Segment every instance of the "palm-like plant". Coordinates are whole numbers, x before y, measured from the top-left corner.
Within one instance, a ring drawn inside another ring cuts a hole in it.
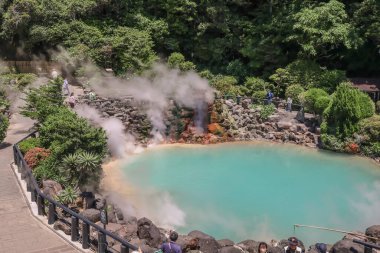
[[[70,186],[69,186],[64,189],[65,190],[60,191],[60,192],[56,197],[58,201],[59,202],[65,205],[68,205],[74,203],[78,196],[78,194],[77,190]]]
[[[62,165],[60,169],[61,173],[65,175],[70,183],[75,186],[82,187],[87,185],[91,183],[97,186],[99,182],[101,173],[101,159],[99,155],[93,153],[87,152],[76,152],[76,153],[65,156],[62,162]]]

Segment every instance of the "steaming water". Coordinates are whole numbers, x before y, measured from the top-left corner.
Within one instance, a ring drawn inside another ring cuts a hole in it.
[[[185,213],[184,223],[176,229],[184,234],[196,229],[210,234],[218,239],[229,238],[238,242],[246,239],[265,240],[286,238],[293,235],[293,224],[305,224],[352,230],[363,230],[368,226],[380,223],[380,168],[368,159],[313,150],[297,146],[265,143],[249,143],[244,144],[230,144],[202,147],[173,147],[150,150],[133,158],[123,171],[132,185],[138,189],[138,198],[145,198],[148,204],[144,207],[159,211],[162,220],[172,220],[174,224],[179,222],[177,207]],[[308,244],[319,242],[333,243],[340,239],[343,235],[330,232],[324,232],[308,229],[296,229],[295,235]],[[169,196],[175,210],[171,211],[166,204],[157,204],[162,196]],[[150,200],[152,190],[159,193],[153,195],[154,200]],[[165,211],[158,210],[165,207]]]

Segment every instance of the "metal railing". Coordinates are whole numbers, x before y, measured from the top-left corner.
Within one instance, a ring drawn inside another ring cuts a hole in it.
[[[37,131],[34,131],[13,145],[14,161],[18,168],[18,171],[21,175],[21,179],[25,180],[27,191],[30,192],[32,201],[37,203],[38,211],[38,215],[47,216],[48,224],[52,225],[58,220],[57,207],[67,214],[71,215],[71,221],[68,222],[71,229],[71,241],[75,242],[80,241],[83,249],[87,249],[91,248],[96,249],[98,253],[115,252],[126,253],[132,250],[138,250],[138,248],[117,235],[114,234],[89,220],[85,217],[79,214],[42,192],[30,168],[27,164],[19,148],[19,143],[26,139],[36,135]],[[107,241],[107,237],[111,238],[120,244],[120,251],[108,246]],[[90,226],[97,232],[98,238],[94,240],[91,240],[90,235]],[[48,207],[48,211],[46,214],[46,204]],[[81,229],[79,228],[79,224],[81,224]]]

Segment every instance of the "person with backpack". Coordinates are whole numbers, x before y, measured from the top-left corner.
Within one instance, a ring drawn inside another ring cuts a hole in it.
[[[198,238],[193,238],[193,240],[192,238],[188,244],[187,244],[183,250],[183,253],[203,253],[200,251],[199,240]]]
[[[171,231],[169,237],[169,242],[163,243],[160,249],[164,253],[182,253],[182,251],[181,246],[176,243],[175,243],[178,238],[178,233],[174,231]]]
[[[295,237],[290,237],[288,240],[288,246],[284,247],[284,251],[282,252],[287,253],[302,253],[302,250],[299,246],[298,248],[299,243],[297,238]]]

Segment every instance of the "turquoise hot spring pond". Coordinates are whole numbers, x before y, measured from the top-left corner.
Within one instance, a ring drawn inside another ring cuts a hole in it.
[[[292,224],[303,224],[348,230],[363,230],[368,226],[380,223],[380,167],[369,159],[317,150],[291,145],[267,143],[237,143],[208,146],[178,146],[149,149],[141,154],[133,156],[123,170],[126,179],[136,190],[137,197],[147,200],[144,208],[150,209],[149,213],[155,212],[167,223],[173,223],[179,232],[187,233],[193,230],[200,230],[212,235],[218,239],[228,238],[238,242],[247,239],[261,240],[282,239],[295,235],[308,245],[318,242],[334,243],[341,238],[342,234],[302,228],[294,230]]]

